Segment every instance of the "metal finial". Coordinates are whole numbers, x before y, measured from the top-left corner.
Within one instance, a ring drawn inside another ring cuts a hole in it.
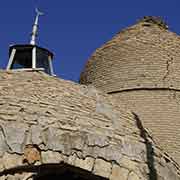
[[[39,16],[44,15],[44,13],[40,12],[38,9],[38,8],[35,9],[36,13],[36,16],[32,31],[30,44],[33,45],[35,45],[36,41],[35,43],[36,39],[38,30],[38,24]]]

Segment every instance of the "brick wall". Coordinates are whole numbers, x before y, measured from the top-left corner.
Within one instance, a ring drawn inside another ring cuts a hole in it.
[[[140,23],[120,32],[112,40],[108,42],[96,51],[88,61],[84,70],[81,74],[80,83],[85,84],[92,84],[106,92],[118,91],[119,90],[137,88],[155,88],[170,87],[180,89],[180,38],[175,34],[159,27],[158,25],[152,24],[149,26],[143,26],[143,23]]]
[[[157,141],[162,147],[173,155],[180,164],[180,106],[179,101],[180,91],[180,37],[155,23],[147,23],[140,21],[139,23],[120,32],[110,41],[95,51],[95,52],[89,60],[84,70],[81,74],[80,83],[85,84],[91,84],[105,92],[110,94],[118,100],[119,104],[124,105],[130,110],[136,113],[144,123],[145,127],[151,131]]]
[[[32,175],[36,176],[40,176],[49,172],[56,173],[61,171],[63,162],[64,164],[80,168],[87,171],[87,173],[92,174],[112,180],[126,179],[127,180],[144,180],[153,179],[160,180],[164,179],[179,180],[180,166],[166,153],[159,148],[144,128],[139,117],[127,111],[112,98],[94,88],[81,85],[49,76],[43,73],[33,72],[12,72],[0,71],[0,168],[0,180],[33,179]]]
[[[143,123],[145,128],[149,129],[148,130],[155,140],[157,144],[161,146],[165,150],[180,164],[180,140],[179,142],[180,136],[180,91],[168,90],[133,90],[131,91],[124,92],[112,94],[113,97],[122,104],[128,109],[136,113]]]

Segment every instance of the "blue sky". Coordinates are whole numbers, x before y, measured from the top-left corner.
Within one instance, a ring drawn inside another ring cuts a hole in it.
[[[173,31],[179,34],[180,32],[180,0],[18,0],[14,1],[10,0],[2,0],[0,8],[0,20],[1,24],[0,37],[0,67],[3,68],[6,66],[8,58],[8,48],[10,44],[21,44],[28,43],[30,38],[30,34],[35,13],[33,9],[37,6],[47,14],[40,19],[40,30],[39,34],[38,45],[49,49],[54,52],[55,56],[53,64],[54,64],[55,72],[60,78],[78,81],[80,73],[84,66],[87,60],[94,51],[104,43],[112,38],[117,32],[126,27],[134,24],[137,20],[146,15],[162,16],[167,21],[171,31]]]

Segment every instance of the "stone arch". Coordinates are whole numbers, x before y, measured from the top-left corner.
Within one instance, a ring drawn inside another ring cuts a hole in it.
[[[47,180],[51,179],[56,180],[60,179],[63,180],[69,179],[67,180],[107,180],[107,178],[97,175],[96,175],[91,172],[86,170],[79,167],[76,167],[63,162],[59,163],[53,163],[37,165],[31,165],[19,166],[12,168],[6,170],[0,173],[0,179],[4,177],[6,177],[6,179],[14,179],[33,180]]]
[[[42,167],[42,171],[35,174],[32,179],[35,180],[51,180],[49,179],[57,180],[59,179],[64,180],[68,179],[69,180],[107,180],[106,178],[96,175],[95,175],[88,171],[81,168],[72,166],[64,163],[60,163],[62,164],[49,164]]]

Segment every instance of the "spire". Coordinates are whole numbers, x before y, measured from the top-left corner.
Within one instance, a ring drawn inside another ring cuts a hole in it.
[[[36,43],[36,39],[38,31],[38,26],[39,16],[44,15],[44,13],[40,12],[36,7],[35,12],[36,10],[36,16],[32,31],[31,35],[31,39],[30,43],[31,45],[35,45]]]

